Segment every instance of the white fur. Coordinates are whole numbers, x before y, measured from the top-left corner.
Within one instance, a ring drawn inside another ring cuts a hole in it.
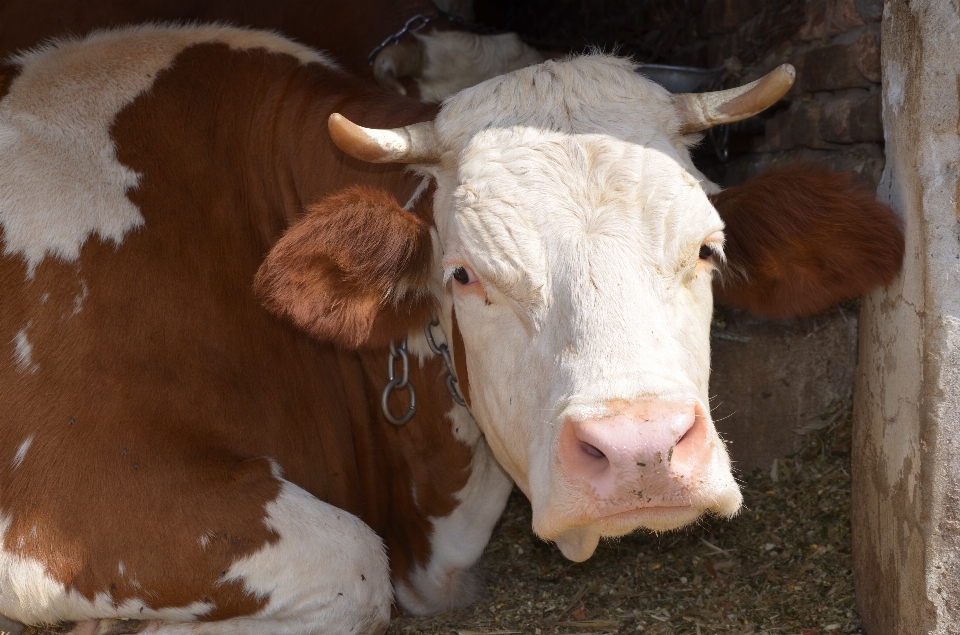
[[[22,463],[33,441],[33,435],[31,435],[21,444],[15,454],[11,465],[13,469],[17,469]]]
[[[117,605],[104,593],[90,601],[52,579],[39,563],[14,552],[0,551],[0,614],[27,623],[51,623],[106,618],[164,620],[155,632],[159,635],[187,634],[200,635],[252,635],[268,632],[278,635],[297,635],[322,632],[380,633],[387,625],[392,598],[387,561],[382,542],[369,527],[353,515],[322,502],[290,482],[283,482],[280,496],[267,506],[266,525],[279,535],[279,540],[232,564],[225,579],[240,581],[250,593],[270,599],[258,615],[212,622],[195,622],[214,607],[199,601],[182,608],[148,609],[136,598]],[[0,517],[0,545],[11,518]]]
[[[22,372],[36,372],[38,366],[33,364],[32,357],[33,348],[27,337],[27,331],[30,325],[28,324],[25,328],[19,331],[15,336],[13,341],[14,347],[14,358],[18,369]]]
[[[704,192],[714,188],[693,166],[668,92],[636,74],[628,61],[596,55],[527,68],[486,82],[450,98],[435,122],[443,154],[439,165],[420,168],[436,178],[435,214],[446,267],[469,265],[481,281],[489,302],[449,281],[442,291],[443,325],[448,330],[453,305],[465,342],[473,412],[499,462],[533,502],[535,531],[544,538],[558,540],[568,557],[588,558],[602,535],[619,535],[635,527],[571,522],[593,503],[557,469],[558,434],[565,418],[604,416],[606,402],[656,399],[708,407],[709,327],[712,305],[710,269],[698,263],[699,246],[724,226]],[[711,458],[705,477],[684,495],[697,510],[733,514],[741,500],[722,441],[708,421]]]
[[[471,473],[466,485],[456,495],[460,503],[450,516],[432,519],[433,531],[430,541],[432,552],[427,567],[418,567],[410,577],[409,584],[401,583],[396,586],[397,599],[407,614],[426,615],[452,610],[475,600],[479,590],[479,580],[475,568],[489,540],[494,527],[502,512],[512,487],[512,482],[493,457],[473,419],[463,407],[455,406],[449,415],[455,436],[472,447]]]
[[[303,63],[332,64],[322,54],[269,33],[220,26],[142,27],[95,33],[83,39],[58,40],[9,60],[22,69],[0,106],[0,224],[4,231],[4,255],[19,255],[26,261],[28,279],[45,256],[53,256],[65,261],[75,261],[89,235],[120,244],[127,233],[143,225],[143,217],[125,193],[138,185],[139,176],[118,162],[109,129],[119,111],[152,86],[157,75],[185,48],[203,42],[220,42],[241,50],[261,48],[294,56]]]
[[[423,43],[425,63],[420,75],[415,78],[422,100],[438,102],[459,91],[493,77],[543,61],[543,56],[533,48],[523,43],[515,33],[495,35],[479,35],[463,31],[441,31],[415,35]]]
[[[247,590],[262,597],[269,595],[269,602],[244,631],[233,628],[225,621],[218,633],[245,632],[270,632],[278,635],[325,632],[375,633],[384,629],[389,619],[389,609],[392,599],[388,563],[382,541],[367,525],[351,514],[321,501],[289,482],[284,482],[280,497],[268,506],[267,525],[281,536],[279,541],[234,564],[228,572],[227,580],[241,580]]]

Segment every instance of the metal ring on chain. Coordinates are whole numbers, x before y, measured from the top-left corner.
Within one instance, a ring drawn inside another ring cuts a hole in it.
[[[381,404],[383,413],[388,421],[395,425],[402,425],[408,422],[414,414],[416,409],[416,395],[413,385],[409,383],[409,358],[406,347],[406,338],[403,338],[398,348],[391,341],[388,362],[388,368],[389,380],[382,394]],[[395,417],[390,410],[388,400],[391,392],[399,389],[406,389],[409,393],[409,407],[407,412],[399,417]],[[401,362],[402,375],[398,378],[395,371],[395,363],[398,358]]]

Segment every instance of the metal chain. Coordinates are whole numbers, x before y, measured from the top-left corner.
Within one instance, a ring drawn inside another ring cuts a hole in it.
[[[416,409],[416,395],[413,385],[409,383],[409,358],[406,346],[406,338],[402,338],[398,348],[391,341],[388,362],[389,381],[382,394],[382,411],[389,422],[396,425],[403,425],[411,419]],[[388,399],[392,391],[406,389],[409,393],[409,407],[407,412],[400,417],[394,417],[389,408]],[[395,371],[395,360],[402,360],[402,375],[398,378]]]
[[[376,57],[381,51],[392,44],[399,42],[405,35],[418,32],[431,23],[438,20],[451,17],[443,11],[431,16],[425,16],[421,13],[409,18],[401,29],[388,37],[372,50],[367,59],[368,65],[373,66]]]
[[[400,41],[405,35],[418,32],[431,23],[440,20],[447,20],[462,30],[481,35],[489,35],[502,33],[501,30],[486,27],[472,23],[444,11],[438,10],[435,14],[427,16],[419,13],[408,19],[402,28],[385,39],[369,53],[367,60],[369,66],[373,65],[378,54],[387,47]]]
[[[409,381],[409,368],[410,364],[406,338],[400,340],[400,345],[396,346],[391,341],[388,359],[389,380],[383,391],[381,403],[383,414],[389,422],[395,425],[402,425],[408,422],[414,415],[416,408],[416,394],[413,386]],[[448,373],[446,381],[447,387],[454,401],[461,406],[468,407],[460,389],[449,348],[446,343],[437,344],[432,331],[433,327],[439,326],[439,321],[435,319],[425,325],[424,330],[428,344],[432,352],[442,358],[447,369]],[[408,390],[410,404],[407,412],[400,417],[395,417],[390,410],[388,400],[391,393],[395,390],[404,390]],[[397,360],[401,360],[401,376],[397,376],[395,365]]]
[[[450,393],[455,402],[463,407],[467,407],[466,402],[460,391],[456,374],[447,343],[437,344],[433,338],[432,328],[439,325],[439,321],[435,318],[425,326],[425,333],[428,344],[433,353],[442,357],[448,371],[447,382],[447,386]]]

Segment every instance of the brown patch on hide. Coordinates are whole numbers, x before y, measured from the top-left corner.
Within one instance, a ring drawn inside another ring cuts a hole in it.
[[[457,375],[457,380],[461,393],[469,409],[471,404],[468,372],[467,368],[465,347],[462,335],[458,326],[455,308],[452,312],[452,334],[453,356],[455,368]]]
[[[321,340],[349,348],[385,345],[429,321],[436,303],[425,287],[430,273],[432,246],[428,224],[399,207],[395,198],[385,192],[366,187],[354,187],[328,198],[309,209],[306,217],[290,229],[275,245],[258,271],[254,285],[265,306]]]
[[[730,188],[711,198],[725,224],[727,264],[721,264],[714,288],[716,301],[720,304],[742,307],[760,315],[779,317],[815,314],[848,299],[863,295],[879,285],[888,285],[898,273],[904,256],[904,241],[899,220],[889,207],[877,201],[867,185],[856,181],[853,174],[830,171],[811,164],[803,164],[765,172],[741,185]]]
[[[9,64],[0,64],[0,100],[2,100],[8,93],[13,82],[20,73],[21,67]]]

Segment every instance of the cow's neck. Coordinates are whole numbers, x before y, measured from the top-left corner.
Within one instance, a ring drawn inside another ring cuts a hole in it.
[[[382,188],[395,194],[401,207],[407,202],[423,180],[402,165],[365,163],[349,157],[333,144],[328,132],[327,121],[332,112],[338,112],[366,127],[395,127],[433,119],[439,108],[435,105],[421,103],[381,89],[365,81],[314,65],[290,70],[289,79],[276,87],[276,105],[261,114],[262,128],[272,131],[270,142],[277,154],[270,158],[274,182],[282,188],[276,193],[289,223],[298,218],[304,209],[347,186],[360,185]],[[421,198],[415,211],[429,221],[432,198],[428,195]]]
[[[419,606],[425,611],[445,610],[463,602],[462,586],[471,587],[473,563],[479,558],[512,485],[494,459],[468,412],[454,403],[446,383],[447,373],[442,357],[431,353],[420,330],[408,337],[414,362],[410,364],[410,381],[418,393],[417,415],[402,427],[386,424],[380,414],[380,398],[387,381],[388,349],[356,352],[365,373],[368,408],[377,422],[373,431],[377,447],[391,449],[377,460],[387,463],[392,501],[387,507],[367,510],[364,519],[386,538],[399,590],[408,606]],[[382,188],[396,195],[399,205],[404,206],[422,185],[422,178],[398,165],[374,165],[349,158],[333,145],[327,130],[327,118],[335,111],[367,127],[395,127],[432,119],[438,108],[401,97],[334,72],[316,69],[295,69],[270,114],[274,121],[271,144],[278,153],[268,158],[274,174],[270,189],[288,224],[297,220],[309,206],[351,184]],[[432,193],[428,189],[410,209],[432,224]],[[401,414],[404,402],[398,400],[394,407]],[[450,585],[452,578],[463,582]]]

